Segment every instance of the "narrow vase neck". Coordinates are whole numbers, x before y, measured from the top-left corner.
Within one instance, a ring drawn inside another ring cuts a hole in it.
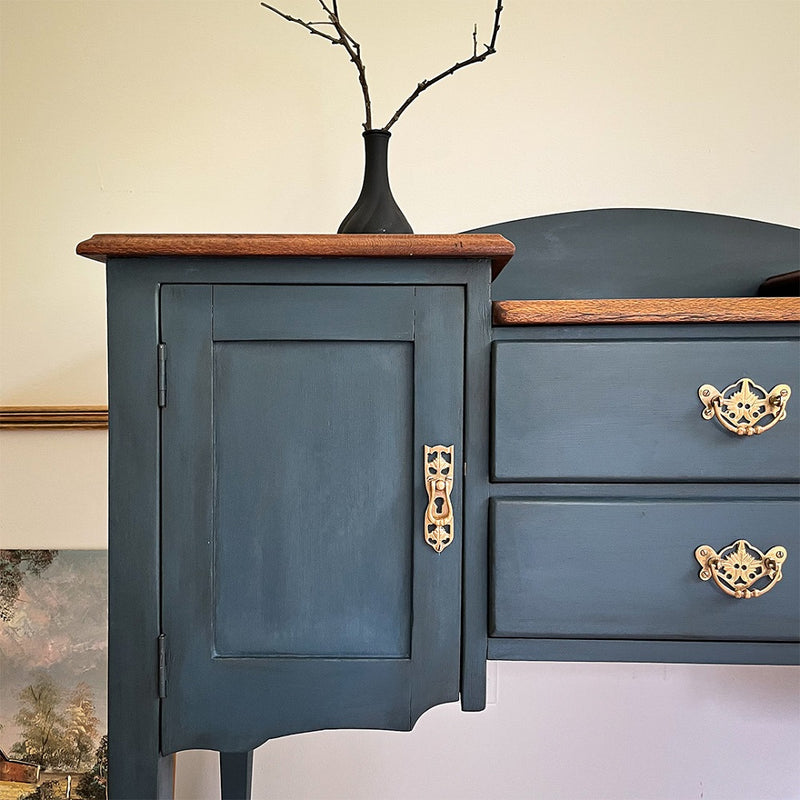
[[[388,145],[391,134],[387,131],[371,130],[363,133],[365,148],[364,188],[375,188],[388,184]]]

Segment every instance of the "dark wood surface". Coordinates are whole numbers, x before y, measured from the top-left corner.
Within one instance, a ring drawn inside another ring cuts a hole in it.
[[[493,324],[497,326],[647,323],[775,322],[800,322],[800,298],[792,297],[726,297],[719,298],[588,299],[578,300],[516,300],[496,301],[492,303]]]
[[[108,425],[108,409],[104,406],[5,406],[0,408],[0,429],[106,429]]]
[[[495,234],[418,235],[411,234],[97,234],[77,245],[76,253],[103,262],[109,257],[122,258],[164,256],[227,256],[299,258],[364,258],[379,259],[414,258],[456,258],[461,259],[484,258],[492,260],[492,278],[496,277],[515,252],[514,245],[502,236]]]

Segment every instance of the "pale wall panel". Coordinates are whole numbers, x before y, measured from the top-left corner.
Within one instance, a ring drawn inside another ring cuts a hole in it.
[[[107,545],[107,432],[102,430],[70,431],[4,430],[0,432],[0,548],[104,549]]]

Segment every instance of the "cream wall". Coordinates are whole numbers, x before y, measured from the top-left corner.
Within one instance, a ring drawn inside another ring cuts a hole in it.
[[[341,52],[270,15],[253,0],[0,0],[0,276],[0,405],[105,403],[103,268],[74,256],[74,244],[95,232],[161,231],[331,232],[356,198],[361,172],[360,97],[354,71]],[[591,207],[632,206],[688,208],[800,226],[800,2],[796,0],[506,0],[498,55],[443,82],[422,96],[393,129],[391,166],[394,194],[417,232],[450,232],[525,216]],[[498,702],[481,715],[462,715],[453,707],[436,708],[421,720],[414,735],[355,732],[313,734],[270,743],[256,754],[255,794],[279,798],[695,798],[800,796],[800,707],[797,669],[629,665],[501,664],[497,676]],[[5,547],[105,547],[105,436],[101,433],[4,433],[0,435],[0,544]],[[492,0],[339,1],[363,46],[378,122],[386,120],[419,80],[469,54],[472,21],[489,37]],[[177,791],[183,799],[214,797],[214,760],[207,753],[181,756]],[[315,5],[311,0],[285,0],[282,7],[300,15]]]

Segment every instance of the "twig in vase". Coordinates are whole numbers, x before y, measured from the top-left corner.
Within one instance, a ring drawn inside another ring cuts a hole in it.
[[[293,17],[262,1],[261,5],[286,20],[300,25],[306,28],[312,34],[320,36],[335,44],[339,43],[336,38],[328,34],[318,30],[313,26],[332,23],[326,22],[308,22],[298,18]]]
[[[497,0],[495,11],[495,18],[492,36],[489,44],[484,44],[485,49],[481,54],[477,54],[477,25],[473,30],[473,53],[471,57],[457,63],[430,79],[426,79],[420,82],[415,89],[395,113],[383,129],[387,131],[392,127],[401,115],[420,94],[431,86],[460,69],[475,63],[480,63],[496,52],[496,42],[500,27],[500,16],[503,9],[502,0]]]
[[[363,127],[367,130],[372,129],[371,101],[366,76],[366,69],[362,59],[360,45],[346,30],[341,23],[338,12],[338,3],[333,0],[331,9],[323,0],[318,0],[321,7],[328,16],[328,20],[321,22],[306,21],[289,15],[262,1],[261,5],[286,20],[300,25],[308,30],[312,34],[320,36],[335,45],[340,45],[345,48],[358,73],[365,109],[365,120]],[[323,31],[318,30],[317,25],[332,25],[337,32],[338,38]]]
[[[363,125],[365,130],[372,130],[371,102],[366,77],[366,69],[362,59],[360,45],[347,31],[342,24],[339,14],[337,0],[331,0],[330,6],[323,0],[318,0],[319,4],[328,17],[327,21],[313,22],[293,17],[262,1],[261,5],[286,20],[298,24],[307,29],[310,33],[321,37],[336,45],[343,46],[357,70],[365,108],[365,121]],[[477,24],[472,28],[473,52],[472,56],[455,64],[432,78],[421,81],[381,130],[388,131],[397,121],[402,114],[421,93],[444,78],[469,65],[481,62],[496,52],[496,43],[500,28],[500,17],[503,10],[502,0],[497,0],[494,15],[494,26],[489,44],[484,44],[484,51],[478,54]],[[336,37],[318,28],[324,25],[332,25],[338,35]]]

